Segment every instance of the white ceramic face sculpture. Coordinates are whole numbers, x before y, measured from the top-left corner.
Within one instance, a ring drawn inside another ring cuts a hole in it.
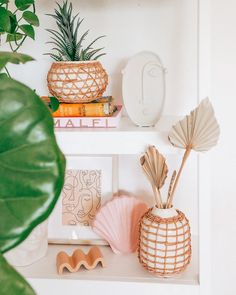
[[[130,59],[122,73],[123,73],[122,88],[123,99],[126,110],[129,116],[134,123],[139,126],[154,126],[160,118],[164,106],[165,94],[165,70],[159,57],[155,53],[144,51],[137,54]]]
[[[47,235],[48,221],[44,221],[44,222],[38,225],[31,233],[20,245],[6,253],[5,256],[9,263],[15,266],[24,266],[32,264],[46,255],[48,244]]]

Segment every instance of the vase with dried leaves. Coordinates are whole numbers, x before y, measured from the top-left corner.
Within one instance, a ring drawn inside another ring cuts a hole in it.
[[[140,160],[143,170],[151,184],[155,199],[155,206],[147,211],[142,218],[140,225],[140,237],[138,254],[140,263],[149,271],[159,276],[168,277],[182,272],[190,262],[191,258],[191,237],[189,221],[182,212],[173,208],[173,200],[179,180],[186,162],[192,150],[203,152],[207,151],[216,145],[218,141],[220,133],[220,129],[214,114],[213,108],[208,98],[201,102],[199,106],[183,119],[173,126],[168,136],[170,143],[174,146],[185,150],[180,167],[178,171],[174,170],[169,184],[168,194],[165,203],[163,201],[160,190],[163,186],[167,177],[168,169],[164,156],[160,154],[154,146],[150,146]]]

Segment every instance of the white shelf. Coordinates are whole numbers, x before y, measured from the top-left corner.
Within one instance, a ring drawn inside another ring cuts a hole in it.
[[[124,255],[115,255],[108,246],[100,246],[107,264],[107,268],[102,268],[100,265],[93,270],[89,271],[82,268],[75,273],[64,272],[63,276],[57,274],[56,265],[56,256],[58,252],[65,251],[71,255],[74,250],[79,247],[87,253],[89,249],[89,246],[63,245],[49,245],[49,249],[46,257],[31,265],[26,267],[19,267],[17,268],[20,273],[35,284],[39,279],[41,283],[46,279],[48,287],[50,287],[50,282],[54,284],[55,280],[59,281],[75,281],[79,284],[84,281],[94,281],[142,283],[156,284],[155,285],[156,290],[158,290],[157,284],[166,285],[171,288],[178,285],[180,286],[192,286],[193,290],[199,288],[198,270],[197,239],[195,238],[192,243],[193,247],[193,255],[192,260],[185,272],[172,278],[159,278],[149,273],[139,264],[136,253]]]
[[[82,155],[95,154],[99,155],[126,154],[141,154],[149,144],[156,145],[164,153],[176,153],[177,149],[172,147],[168,140],[168,134],[173,124],[180,118],[167,116],[161,118],[155,127],[140,127],[136,126],[126,117],[121,118],[120,126],[117,128],[92,128],[56,129],[56,136],[59,146],[66,155]]]

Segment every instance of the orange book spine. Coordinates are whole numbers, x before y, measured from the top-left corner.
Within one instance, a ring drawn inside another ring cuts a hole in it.
[[[96,103],[76,104],[68,104],[60,103],[58,110],[53,113],[53,117],[98,117],[107,116],[111,115],[112,112],[110,103]]]

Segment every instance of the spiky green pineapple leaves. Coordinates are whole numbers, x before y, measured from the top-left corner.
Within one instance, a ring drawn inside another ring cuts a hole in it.
[[[57,2],[57,9],[54,10],[55,14],[47,14],[55,19],[58,30],[48,29],[47,30],[50,34],[51,40],[47,43],[53,46],[50,53],[45,54],[50,56],[56,61],[79,61],[96,60],[102,56],[106,54],[101,51],[105,48],[92,48],[97,41],[106,36],[100,36],[95,39],[88,45],[84,47],[84,42],[90,30],[88,30],[78,37],[81,26],[84,19],[80,18],[77,13],[74,17],[72,14],[73,10],[72,2],[68,3],[68,0],[66,0],[61,5]]]

